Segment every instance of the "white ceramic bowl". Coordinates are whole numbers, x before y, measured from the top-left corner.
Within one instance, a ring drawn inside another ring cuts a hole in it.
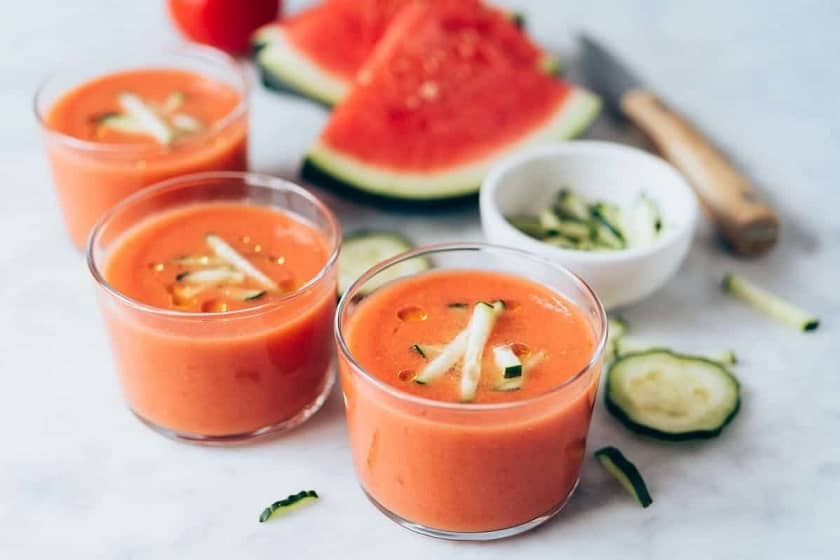
[[[687,254],[694,232],[698,205],[693,191],[677,171],[661,159],[641,150],[609,142],[587,141],[572,141],[554,145],[525,150],[498,163],[489,173],[482,186],[480,197],[481,220],[484,234],[489,242],[519,248],[551,259],[573,270],[592,286],[608,309],[638,302],[662,287],[677,270]],[[664,226],[662,234],[649,246],[613,251],[578,251],[551,246],[520,232],[509,223],[504,216],[534,213],[548,206],[561,188],[569,188],[591,201],[606,201],[627,207],[642,191],[651,197],[659,207]]]

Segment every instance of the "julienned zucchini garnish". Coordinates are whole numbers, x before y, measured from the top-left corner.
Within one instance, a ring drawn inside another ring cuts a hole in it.
[[[123,92],[119,94],[117,99],[120,106],[121,112],[106,113],[97,119],[97,124],[101,127],[128,134],[141,134],[150,136],[162,145],[167,146],[181,136],[199,131],[203,128],[203,123],[194,117],[183,113],[175,113],[182,105],[185,98],[183,92],[175,91],[160,106],[145,102],[140,96],[130,92]]]
[[[267,521],[271,518],[279,515],[288,513],[306,504],[314,501],[319,498],[317,492],[313,490],[305,490],[295,494],[291,495],[286,498],[273,503],[262,511],[259,518],[259,522],[263,523]]]
[[[515,215],[507,218],[512,225],[524,233],[548,244],[563,248],[588,251],[601,250],[618,250],[630,247],[642,247],[653,243],[662,230],[662,221],[658,207],[650,197],[643,193],[628,208],[622,209],[614,204],[603,202],[590,203],[571,190],[565,189],[558,193],[552,205],[532,215]]]
[[[812,331],[817,329],[819,325],[819,318],[776,295],[739,276],[728,272],[723,278],[722,285],[724,291],[740,299],[765,314],[802,331]]]
[[[444,346],[440,345],[422,344],[414,344],[409,348],[414,352],[422,357],[426,359],[432,359],[439,355],[444,349]]]
[[[170,263],[186,267],[211,267],[228,266],[228,262],[226,260],[214,255],[186,255],[170,260]]]
[[[248,301],[254,301],[261,298],[266,295],[267,291],[260,289],[243,289],[231,288],[225,291],[229,297],[245,302]]]
[[[732,373],[721,363],[702,357],[685,355],[663,349],[655,349],[621,356],[611,365],[608,372],[605,398],[607,409],[630,429],[661,439],[679,440],[716,437],[738,412],[740,405],[740,385]]]
[[[161,106],[160,109],[163,114],[168,115],[173,113],[181,107],[186,97],[184,93],[180,91],[175,91],[169,94]]]
[[[235,283],[242,283],[245,279],[245,275],[240,271],[227,267],[218,267],[216,268],[209,268],[179,273],[176,277],[176,281],[185,283],[198,284],[219,284],[224,282]]]
[[[643,508],[650,506],[653,502],[644,480],[635,465],[626,458],[621,451],[614,447],[610,446],[599,449],[594,453],[599,462],[621,485],[625,489],[634,497]]]
[[[481,301],[474,306],[474,311],[466,330],[467,335],[461,372],[460,398],[462,402],[468,402],[474,400],[481,374],[482,358],[485,346],[495,324],[497,315],[504,309],[504,305],[500,300],[491,304]]]
[[[233,267],[243,274],[251,278],[257,282],[267,290],[276,290],[278,287],[275,282],[261,271],[220,237],[214,234],[208,234],[205,238],[206,243],[217,256],[225,260]]]
[[[139,128],[152,137],[161,144],[168,145],[174,140],[175,134],[174,130],[149,106],[138,96],[131,93],[125,92],[118,95],[118,101],[125,114],[135,120]]]
[[[464,302],[454,302],[447,305],[448,308],[461,310],[469,308],[469,304]]]
[[[460,394],[463,401],[473,400],[481,371],[481,360],[486,342],[495,322],[496,316],[504,310],[504,304],[500,299],[492,303],[482,302],[476,303],[473,308],[473,313],[467,326],[460,332],[434,356],[414,378],[414,382],[420,384],[429,383],[442,376],[462,359],[461,374],[461,385]],[[428,353],[420,344],[412,346],[412,350],[428,358]]]

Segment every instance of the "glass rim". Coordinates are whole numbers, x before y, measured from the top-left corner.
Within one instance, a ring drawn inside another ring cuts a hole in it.
[[[538,255],[518,249],[501,245],[473,242],[475,243],[447,243],[428,245],[407,251],[379,263],[367,271],[344,292],[337,306],[334,322],[334,332],[338,348],[342,355],[349,363],[365,380],[399,400],[439,409],[476,412],[512,409],[533,404],[551,397],[572,385],[595,367],[604,352],[607,335],[607,315],[602,303],[594,291],[581,277],[564,266]],[[385,270],[400,263],[416,258],[426,258],[443,253],[452,253],[462,251],[484,251],[511,255],[545,265],[563,274],[569,279],[588,297],[595,303],[601,327],[591,358],[584,366],[573,375],[559,384],[526,398],[494,403],[467,403],[440,401],[407,393],[381,380],[366,370],[353,356],[342,333],[341,321],[348,303],[360,286]]]
[[[288,180],[266,174],[232,171],[210,171],[178,176],[151,185],[125,198],[106,212],[97,222],[89,234],[85,252],[88,269],[96,282],[110,295],[129,307],[154,315],[186,320],[221,321],[264,313],[296,298],[320,283],[336,264],[342,243],[342,232],[340,224],[332,211],[320,200],[301,186]],[[161,194],[182,189],[202,189],[207,181],[237,180],[250,187],[257,187],[277,191],[285,189],[301,196],[316,208],[326,219],[335,236],[326,262],[316,274],[299,287],[270,301],[249,307],[229,311],[210,313],[169,309],[144,303],[118,290],[105,279],[94,252],[96,243],[103,230],[116,215],[139,203]]]
[[[68,146],[82,151],[121,154],[141,153],[145,154],[167,152],[172,147],[189,145],[197,139],[204,138],[220,133],[236,122],[248,110],[251,87],[251,78],[237,60],[221,50],[205,45],[184,43],[167,49],[158,49],[152,52],[151,56],[157,55],[184,56],[188,58],[208,60],[226,66],[237,78],[241,86],[241,93],[239,101],[233,109],[200,133],[192,137],[185,137],[180,143],[176,141],[169,147],[156,144],[99,142],[78,138],[55,129],[46,122],[46,110],[42,112],[39,103],[46,89],[59,75],[72,69],[54,71],[40,82],[32,98],[32,109],[42,132],[59,139]],[[111,73],[133,68],[131,65],[113,70]],[[166,68],[166,65],[155,65],[148,68]],[[96,75],[103,76],[110,72]]]

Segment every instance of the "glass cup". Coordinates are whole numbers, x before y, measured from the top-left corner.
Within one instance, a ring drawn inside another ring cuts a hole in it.
[[[249,82],[238,62],[222,52],[209,47],[189,45],[158,53],[141,51],[133,58],[108,61],[108,53],[103,53],[96,65],[83,68],[66,68],[46,80],[34,95],[34,110],[43,134],[46,150],[65,223],[72,241],[78,248],[83,248],[92,227],[107,210],[126,197],[147,185],[184,174],[207,171],[247,171],[248,102]],[[175,141],[172,145],[100,143],[79,139],[51,128],[48,122],[49,111],[62,95],[83,83],[108,74],[122,71],[157,68],[189,71],[230,86],[240,94],[239,104],[227,115],[203,131]]]
[[[150,427],[172,438],[205,443],[235,442],[295,427],[309,418],[321,407],[334,381],[334,344],[332,325],[336,303],[337,278],[336,263],[341,237],[339,223],[328,208],[301,187],[271,176],[233,172],[212,172],[179,177],[148,188],[125,199],[105,214],[92,231],[87,250],[88,267],[98,286],[99,300],[125,397],[132,412]],[[112,249],[119,246],[124,233],[151,216],[187,205],[212,202],[233,202],[270,207],[299,218],[323,234],[330,255],[325,265],[315,276],[293,292],[253,307],[221,313],[186,312],[149,306],[111,287],[103,272]]]
[[[375,506],[400,525],[426,535],[457,540],[489,540],[511,536],[540,525],[562,510],[577,485],[585,453],[585,446],[601,370],[607,329],[605,311],[595,294],[578,276],[551,261],[517,250],[485,244],[451,244],[417,249],[376,265],[351,286],[339,302],[335,326],[339,355],[339,366],[354,465],[362,487]],[[419,268],[405,264],[419,260],[429,263],[433,270],[484,270],[526,277],[560,294],[580,310],[596,342],[589,364],[569,379],[543,393],[520,400],[488,404],[467,404],[436,401],[408,394],[378,379],[359,364],[346,343],[349,320],[364,298],[382,288],[383,282],[410,275]]]

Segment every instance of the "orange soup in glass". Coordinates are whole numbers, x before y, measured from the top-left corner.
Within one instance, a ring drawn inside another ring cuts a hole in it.
[[[220,442],[241,440],[294,427],[309,418],[322,404],[333,381],[334,343],[331,328],[336,302],[336,259],[340,242],[339,226],[329,209],[301,188],[276,178],[230,172],[187,175],[149,188],[126,199],[108,212],[94,229],[88,248],[88,265],[100,289],[100,301],[122,385],[129,407],[144,422],[169,436],[193,441]]]
[[[58,73],[47,81],[36,94],[35,110],[44,135],[47,154],[67,228],[74,244],[83,248],[91,228],[106,210],[140,188],[171,177],[195,172],[219,170],[242,171],[247,170],[248,82],[237,62],[219,51],[206,47],[188,46],[170,52],[140,56],[134,60],[82,70],[69,69]]]
[[[579,479],[601,366],[606,334],[605,312],[596,296],[578,277],[557,265],[515,250],[487,245],[447,245],[416,250],[375,267],[350,288],[340,303],[336,323],[340,370],[353,458],[362,487],[373,503],[401,525],[428,535],[461,540],[484,540],[505,537],[537,526],[558,512],[570,497]]]

